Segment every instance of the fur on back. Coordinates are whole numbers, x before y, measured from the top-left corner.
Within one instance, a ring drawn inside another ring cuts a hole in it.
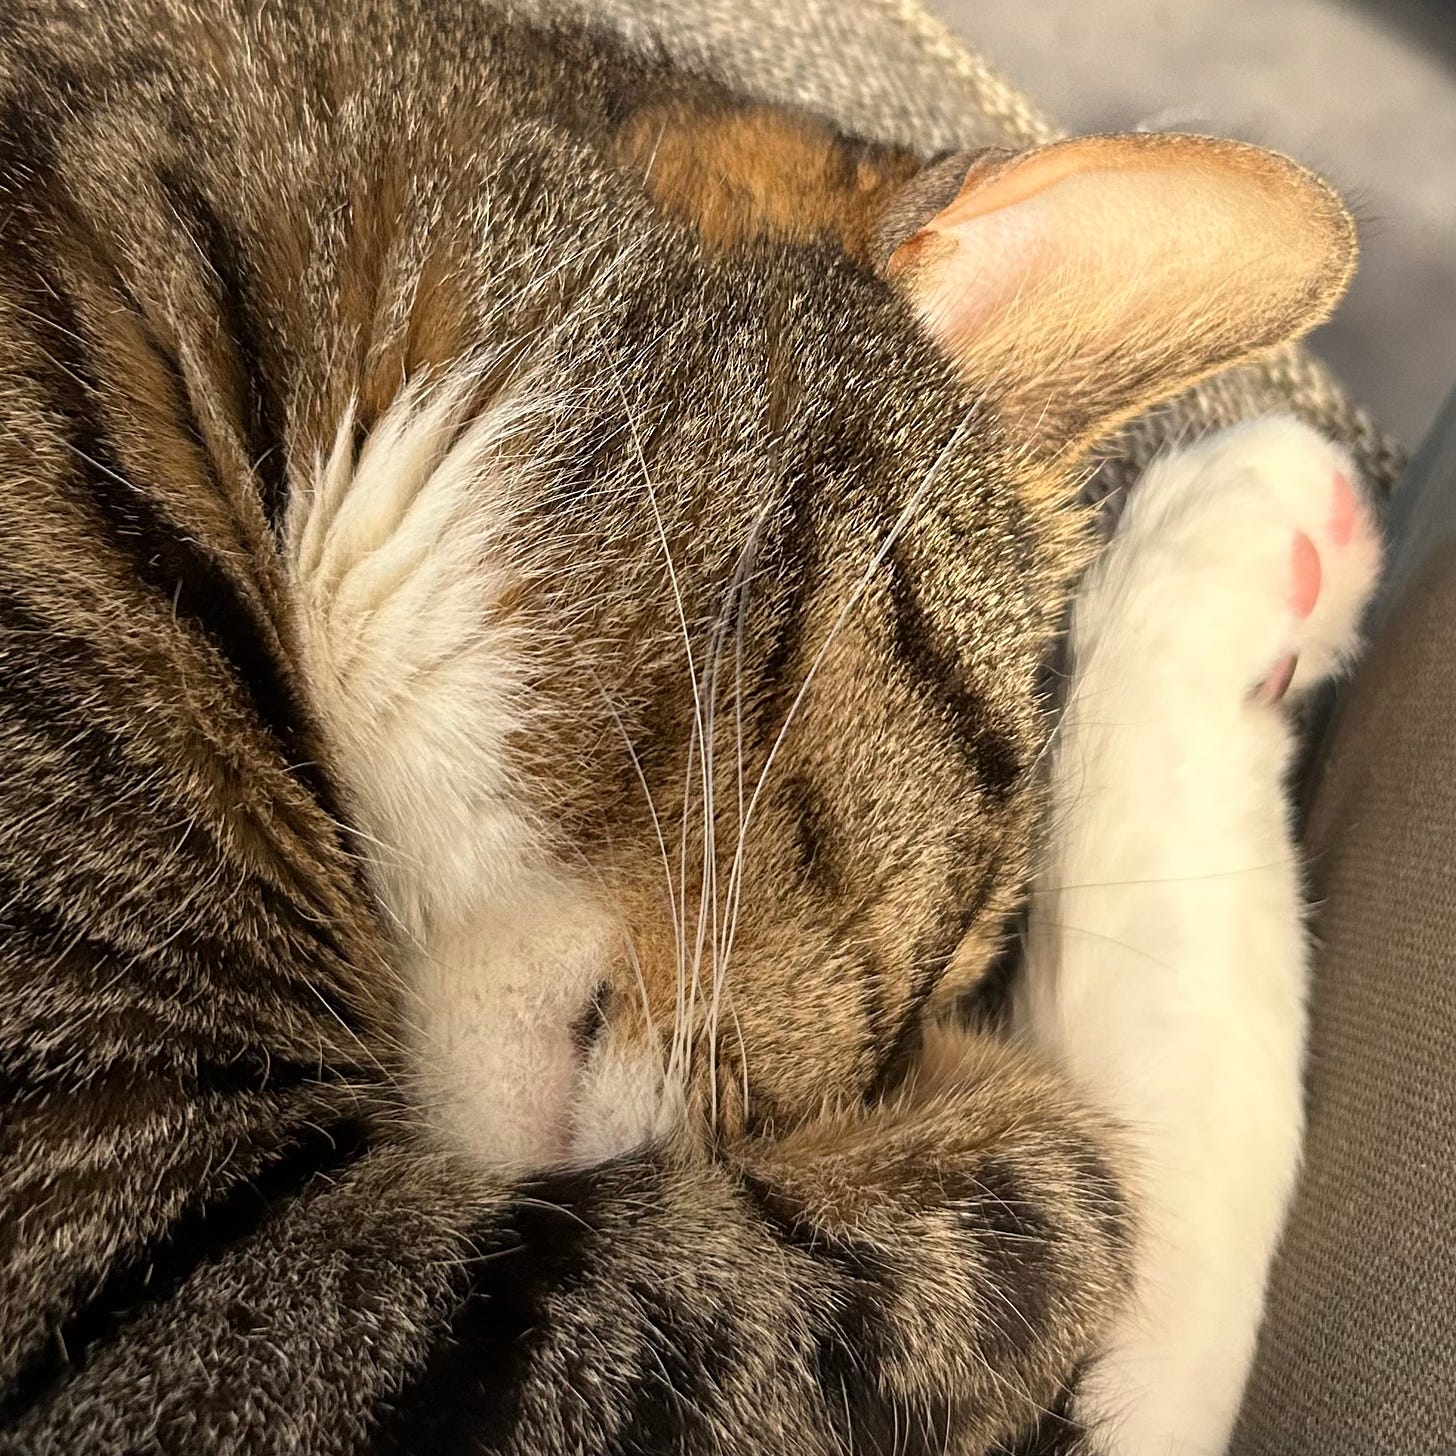
[[[969,348],[944,259],[975,248],[965,189],[1022,187],[1006,158],[921,160],[749,102],[591,32],[470,4],[369,0],[356,7],[20,0],[0,37],[0,714],[0,1064],[8,1094],[0,1143],[0,1451],[559,1452],[1071,1449],[1070,1392],[1133,1290],[1135,1219],[1112,1119],[1030,1053],[960,1022],[1028,877],[1045,727],[1037,665],[1088,550],[1072,500],[1087,442],[1157,394],[1311,323],[1353,260],[1339,205],[1301,174],[1228,148],[1227,191],[1267,189],[1276,222],[1311,213],[1310,248],[1274,249],[1266,307],[1215,291],[1207,330],[1168,302],[1119,372],[1100,332],[1073,329],[1062,259],[1025,339],[1051,354],[1019,379],[1008,365],[1014,319]],[[1177,147],[1139,140],[1031,160],[1038,177],[1180,165]]]

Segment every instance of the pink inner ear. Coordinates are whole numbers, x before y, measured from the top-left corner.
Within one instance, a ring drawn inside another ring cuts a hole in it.
[[[1004,311],[1019,294],[1035,295],[1039,274],[1054,268],[1055,215],[1045,204],[1032,199],[1015,208],[971,209],[965,193],[893,253],[888,266],[891,278],[903,275],[906,288],[929,332],[953,353],[976,337],[999,311]]]
[[[909,239],[890,257],[888,271],[894,278],[918,260],[930,233],[948,237],[978,218],[1023,203],[1061,181],[1076,174],[1097,169],[1108,170],[1101,150],[1094,142],[1083,142],[1074,147],[1063,146],[1019,156],[994,153],[971,166],[955,199],[923,229]]]
[[[961,192],[936,221],[948,230],[985,214],[1023,203],[1057,183],[1077,174],[1096,170],[1111,171],[1098,149],[1084,144],[1083,148],[1055,148],[1021,157],[997,160],[985,169],[973,168],[968,174]]]
[[[1348,217],[1322,185],[1286,161],[1243,144],[1204,138],[1136,134],[1071,140],[1019,156],[996,154],[973,163],[954,199],[891,254],[886,268],[939,346],[978,383],[994,384],[1004,414],[1058,452],[1073,451],[1132,411],[1169,395],[1214,367],[1295,336],[1339,293],[1354,257]]]
[[[1007,365],[1024,365],[1029,378],[1043,374],[1037,351],[1050,350],[1059,366],[1080,353],[1101,357],[1122,335],[1139,329],[1139,316],[1177,306],[1168,283],[1182,272],[1158,205],[1177,160],[1121,139],[1092,137],[1021,156],[996,155],[971,168],[957,197],[889,258],[888,273],[902,280],[929,332],[953,355],[968,351],[1002,320],[1024,340]],[[1198,213],[1202,204],[1196,189],[1183,188],[1179,218]]]

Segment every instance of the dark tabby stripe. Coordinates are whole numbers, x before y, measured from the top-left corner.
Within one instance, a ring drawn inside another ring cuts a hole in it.
[[[132,480],[114,445],[99,383],[93,371],[94,354],[62,280],[49,269],[33,263],[42,286],[28,293],[28,310],[44,327],[40,346],[54,367],[46,383],[50,397],[69,425],[69,446],[76,459],[77,487],[83,486],[108,545],[132,562],[138,582],[153,591],[153,610],[170,613],[204,635],[219,651],[238,682],[247,684],[259,717],[306,777],[315,778],[322,793],[324,784],[304,745],[302,706],[280,672],[275,654],[263,635],[254,606],[245,599],[221,563],[180,522],[170,519],[142,481]],[[43,243],[20,235],[6,241],[16,251],[26,247],[33,257]]]
[[[159,180],[190,242],[207,262],[222,325],[222,336],[235,352],[245,391],[242,430],[249,462],[258,479],[267,518],[274,531],[281,531],[287,500],[287,412],[278,382],[286,373],[277,346],[269,347],[266,339],[267,321],[250,261],[250,245],[221,214],[198,182],[173,165],[159,170]]]
[[[952,738],[964,753],[983,791],[1003,803],[1021,786],[1022,764],[1012,736],[995,718],[990,703],[965,680],[965,671],[959,656],[940,643],[934,623],[921,602],[916,583],[917,574],[906,559],[903,546],[892,550],[888,564],[893,649],[896,657],[920,684],[931,701],[942,703]]]
[[[1073,1372],[1034,1429],[1012,1447],[998,1444],[986,1456],[1097,1456],[1101,1448],[1095,1434],[1071,1418],[1073,1402],[1079,1386],[1080,1372]]]
[[[201,633],[222,655],[237,682],[246,685],[261,722],[278,740],[298,774],[336,818],[337,797],[313,755],[304,707],[284,674],[258,614],[224,564],[185,523],[169,517],[153,492],[125,466],[110,416],[127,383],[107,390],[98,372],[105,356],[85,329],[66,279],[52,257],[57,243],[50,230],[59,226],[112,296],[108,302],[128,316],[172,379],[184,435],[213,495],[222,494],[180,365],[160,341],[90,221],[78,211],[61,175],[61,126],[85,114],[99,90],[78,71],[62,68],[51,78],[68,107],[51,112],[11,96],[0,107],[0,174],[10,177],[0,279],[13,288],[50,370],[44,382],[47,399],[69,426],[69,446],[76,458],[76,480],[108,543],[132,562],[138,581],[156,593],[155,605]],[[236,353],[245,393],[244,443],[271,524],[278,529],[285,503],[285,410],[278,386],[279,364],[261,348],[262,331],[244,247],[199,188],[173,168],[162,168],[160,180],[182,233],[177,246],[198,250],[205,262],[224,339]]]

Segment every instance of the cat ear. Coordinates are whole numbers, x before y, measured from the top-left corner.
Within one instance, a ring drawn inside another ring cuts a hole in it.
[[[1082,448],[1121,420],[1222,366],[1292,339],[1325,318],[1349,282],[1357,252],[1353,222],[1337,197],[1322,181],[1283,157],[1245,144],[1192,136],[1132,134],[1067,140],[1024,153],[989,151],[945,159],[909,184],[879,220],[879,264],[908,296],[929,332],[977,385],[993,392],[1009,421],[1057,453]]]

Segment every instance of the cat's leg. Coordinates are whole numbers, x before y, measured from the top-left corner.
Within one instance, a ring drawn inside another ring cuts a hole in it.
[[[1082,1385],[1078,1415],[1097,1428],[1100,1447],[1123,1456],[1223,1451],[1251,1361],[1267,1275],[1298,1163],[1306,964],[1299,868],[1283,783],[1294,741],[1283,701],[1331,672],[1351,649],[1378,566],[1377,536],[1347,456],[1303,425],[1278,417],[1233,428],[1153,465],[1135,490],[1117,534],[1080,592],[1071,637],[1073,685],[1054,749],[1051,826],[1029,926],[1028,973],[1019,1010],[1027,1033],[1062,1064],[1085,1094],[1126,1124],[1137,1161],[1142,1229],[1138,1299]]]
[[[1110,1156],[1106,1122],[1078,1104],[1061,1079],[989,1037],[936,1032],[914,1085],[878,1105],[847,1107],[778,1137],[743,1138],[712,1158],[691,1142],[643,1147],[592,1169],[548,1174],[475,1228],[468,1287],[437,1372],[397,1400],[393,1421],[410,1439],[380,1441],[380,1452],[464,1450],[483,1456],[627,1456],[670,1451],[686,1456],[846,1456],[850,1453],[977,1456],[1028,1431],[1060,1400],[1065,1377],[1099,1347],[1131,1284],[1132,1234],[1122,1171]]]
[[[1131,1281],[1131,1235],[1120,1173],[1106,1156],[1103,1121],[1078,1106],[1061,1081],[997,1041],[957,1038],[932,1085],[871,1107],[848,1108],[782,1136],[747,1139],[710,1157],[696,1140],[667,1139],[586,1170],[559,1170],[513,1190],[455,1160],[387,1141],[322,1177],[128,1324],[125,1340],[89,1345],[85,1363],[38,1383],[29,1412],[0,1431],[4,1456],[73,1456],[82,1452],[247,1452],[250,1456],[328,1449],[381,1456],[977,1456],[1035,1423],[1069,1371],[1100,1343]],[[198,1417],[195,1387],[177,1379],[177,1350],[206,1363],[215,1410]],[[320,1396],[298,1371],[348,1371]]]

